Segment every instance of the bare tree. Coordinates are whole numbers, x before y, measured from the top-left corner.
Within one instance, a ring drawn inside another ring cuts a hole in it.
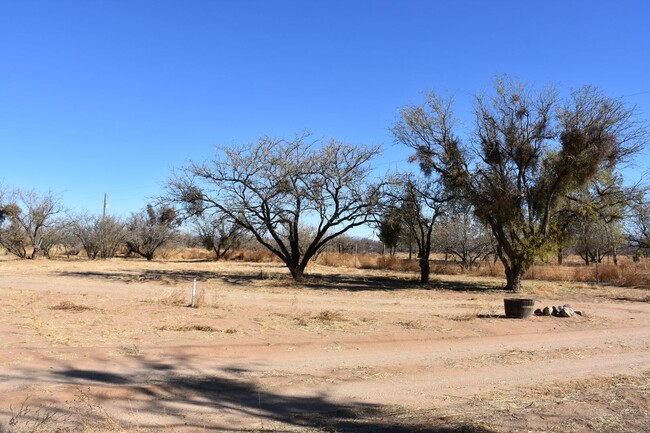
[[[82,247],[81,243],[75,234],[74,225],[72,221],[69,219],[63,224],[62,228],[58,231],[58,235],[56,240],[57,244],[61,249],[61,253],[68,257],[78,255],[81,251]]]
[[[394,215],[399,215],[403,224],[411,235],[416,244],[418,253],[421,283],[428,283],[430,275],[430,256],[432,249],[432,235],[437,220],[445,212],[445,205],[453,198],[444,189],[439,182],[429,179],[420,179],[410,175],[396,176],[388,182],[389,186],[384,195],[384,207]]]
[[[472,207],[466,203],[458,202],[452,204],[443,217],[439,219],[434,230],[435,238],[434,245],[440,250],[455,257],[464,270],[471,270],[474,265],[488,258],[493,252],[492,240],[487,228],[475,217]]]
[[[155,257],[156,251],[175,236],[179,222],[176,215],[176,211],[172,207],[163,206],[156,209],[149,203],[143,212],[133,214],[127,223],[126,243],[129,253],[133,253],[145,258],[150,261]]]
[[[71,234],[68,226],[68,222],[64,219],[59,219],[53,226],[43,230],[43,233],[41,245],[41,252],[46,258],[51,259],[55,251],[60,248],[63,248],[64,252],[68,252],[67,247],[71,241]]]
[[[627,237],[630,245],[637,249],[638,252],[642,250],[649,251],[650,249],[650,201],[647,196],[647,190],[644,193],[639,195],[631,207],[631,213],[630,222],[627,228]]]
[[[490,228],[497,244],[496,252],[505,269],[508,290],[520,291],[522,275],[538,255],[550,248],[558,237],[556,222],[560,205],[568,193],[586,184],[605,166],[614,166],[639,150],[645,142],[645,128],[634,119],[634,112],[621,101],[607,97],[592,87],[585,87],[573,92],[565,103],[560,103],[554,89],[538,91],[506,77],[495,80],[494,94],[478,96],[475,111],[476,125],[470,141],[474,146],[463,146],[456,130],[451,101],[430,92],[426,104],[403,108],[400,121],[392,128],[397,140],[415,150],[414,159],[426,174],[440,176],[445,185],[473,205],[477,216]]]
[[[624,220],[629,216],[632,205],[644,191],[639,183],[628,187],[623,185],[623,178],[621,174],[614,172],[610,167],[600,171],[596,177],[583,187],[567,195],[567,204],[561,211],[566,214],[563,218],[566,223],[566,230],[569,240],[573,242],[576,252],[582,257],[586,264],[598,262],[606,255],[611,255],[615,264],[618,264],[618,249],[624,246],[626,240],[623,228]]]
[[[285,263],[294,279],[300,280],[308,263],[326,243],[352,229],[369,221],[372,206],[378,196],[378,188],[369,186],[371,177],[370,162],[379,151],[377,147],[352,146],[333,141],[326,143],[308,142],[306,136],[285,140],[263,137],[255,143],[229,148],[220,148],[213,162],[192,165],[184,169],[168,182],[167,199],[182,206],[186,214],[199,214],[205,211],[215,210],[225,215],[248,232],[259,242]],[[313,227],[313,237],[306,248],[300,238],[306,225]]]
[[[108,215],[104,217],[96,215],[81,214],[75,217],[75,221],[72,225],[72,231],[74,235],[80,242],[88,258],[92,260],[98,258],[110,258],[115,257],[119,248],[125,244],[126,238],[126,229],[125,224],[121,219]]]
[[[42,195],[33,190],[27,191],[17,189],[4,200],[0,205],[0,244],[13,254],[23,259],[29,258],[34,259],[38,258],[41,252],[47,230],[53,228],[57,222],[57,217],[65,211],[59,198],[50,193]]]
[[[216,260],[219,260],[232,250],[236,249],[240,246],[243,229],[224,215],[203,213],[194,217],[193,222],[203,245],[207,249],[214,252],[216,256]]]

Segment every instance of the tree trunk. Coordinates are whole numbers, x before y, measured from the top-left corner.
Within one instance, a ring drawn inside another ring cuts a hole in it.
[[[40,253],[40,249],[38,247],[34,247],[33,251],[31,255],[31,259],[34,260],[38,258]]]
[[[294,281],[300,281],[303,279],[304,273],[304,266],[298,265],[288,265],[291,274]]]
[[[559,249],[558,247],[557,260],[557,264],[561,266],[563,262],[563,250],[561,246]]]
[[[505,271],[507,283],[506,284],[505,290],[515,292],[519,292],[522,290],[521,281],[524,271],[523,267],[520,265],[515,265],[511,267],[506,267]]]
[[[420,278],[420,282],[424,284],[429,283],[430,267],[429,261],[428,258],[423,255],[420,259],[419,263],[421,276]]]

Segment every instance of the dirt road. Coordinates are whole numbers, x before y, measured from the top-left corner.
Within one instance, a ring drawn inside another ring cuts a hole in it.
[[[527,289],[539,306],[569,303],[586,315],[568,319],[541,317],[519,320],[502,318],[504,293],[494,289],[500,282],[459,277],[440,277],[428,288],[419,287],[403,275],[393,276],[371,271],[343,271],[317,267],[310,271],[321,276],[298,286],[288,281],[278,265],[116,261],[94,262],[0,261],[0,334],[0,423],[19,432],[20,424],[9,427],[7,421],[28,396],[27,407],[64,416],[56,422],[84,424],[88,431],[395,431],[631,431],[650,431],[648,388],[650,381],[650,306],[647,289],[594,288],[586,285],[529,282]],[[191,282],[197,278],[202,304],[198,309],[188,308]]]

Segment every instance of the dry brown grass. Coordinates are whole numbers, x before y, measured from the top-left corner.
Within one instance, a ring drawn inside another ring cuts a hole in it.
[[[234,260],[255,263],[265,263],[280,262],[280,259],[275,255],[269,251],[265,250],[243,250],[232,254],[231,259]]]
[[[599,264],[597,277],[595,265],[587,266],[580,263],[579,259],[572,257],[564,261],[565,265],[548,264],[534,265],[525,275],[525,279],[530,280],[560,281],[573,282],[602,283],[625,287],[650,286],[650,261],[634,262],[622,257],[621,262],[618,266],[606,263]],[[418,260],[379,254],[369,254],[329,253],[321,255],[316,262],[325,266],[405,272],[419,272],[419,265]],[[444,256],[432,255],[431,273],[439,275],[468,275],[482,277],[504,278],[505,272],[502,263],[490,260],[474,266],[471,270],[464,269],[456,262],[452,260],[445,261]]]
[[[156,328],[161,331],[189,332],[191,331],[210,332],[219,332],[219,330],[211,326],[207,325],[200,325],[194,324],[196,325],[179,325],[175,326],[165,325]]]
[[[325,326],[330,326],[337,322],[347,321],[341,313],[337,311],[328,310],[324,310],[317,314],[302,313],[294,317],[296,323],[301,326],[307,326],[315,324],[319,324]]]
[[[595,265],[587,266],[583,265],[573,266],[545,265],[539,266],[529,269],[525,276],[526,279],[553,281],[578,282],[587,282],[591,283],[598,282],[624,287],[634,287],[648,285],[650,282],[650,270],[645,263],[623,263],[618,266],[611,264],[599,264],[598,270]]]
[[[397,257],[388,255],[374,254],[364,253],[355,255],[350,253],[322,253],[315,262],[325,266],[379,270],[387,270],[407,272],[415,272],[419,271],[419,267],[417,259],[410,259]]]
[[[528,270],[525,276],[527,280],[600,283],[626,287],[650,287],[650,260],[644,258],[639,262],[633,262],[629,257],[619,256],[620,266],[615,266],[611,263],[601,263],[598,268],[599,275],[597,278],[595,265],[585,266],[579,257],[571,256],[564,259],[564,265],[550,264],[538,264]],[[419,272],[419,263],[416,257],[409,259],[403,252],[394,256],[371,253],[359,253],[361,254],[324,252],[315,260],[315,264],[329,267],[392,271],[396,272],[415,273]],[[271,263],[275,265],[281,263],[277,257],[267,250],[244,250],[233,252],[228,259],[220,262],[214,262],[214,252],[199,248],[171,248],[163,251],[155,262],[137,261],[146,266],[154,266],[158,264],[166,266],[178,261],[204,261],[227,266],[228,260],[233,260],[252,263]],[[445,258],[443,254],[431,254],[431,274],[446,275],[469,275],[479,277],[504,278],[504,269],[502,263],[489,260],[476,265],[470,270],[462,269],[460,265],[450,257]],[[73,261],[84,267],[84,263],[90,263],[81,255],[64,261]],[[259,275],[260,279],[275,278],[277,269],[272,275],[263,269]],[[44,259],[36,261],[40,264],[52,262]],[[9,256],[2,256],[1,260],[14,260]],[[138,281],[136,277],[131,276],[131,280]],[[111,263],[110,259],[101,263]]]
[[[425,324],[420,320],[402,320],[394,322],[394,324],[410,330],[424,330],[427,328]]]
[[[646,372],[639,376],[629,376],[597,377],[586,379],[550,382],[526,388],[515,393],[494,392],[475,396],[469,403],[466,411],[473,421],[487,421],[491,425],[498,423],[505,424],[514,419],[519,423],[517,431],[526,431],[528,422],[540,422],[547,427],[543,431],[556,432],[574,431],[602,433],[621,432],[649,432],[647,422],[650,417],[650,371]],[[555,419],[550,425],[548,419]]]
[[[95,308],[82,305],[76,304],[70,301],[62,301],[57,304],[48,308],[51,310],[72,311],[77,312],[94,310]]]
[[[187,291],[185,290],[179,289],[170,289],[166,290],[160,295],[147,300],[147,301],[155,303],[162,305],[171,306],[188,306],[190,303]]]
[[[341,313],[337,311],[327,310],[323,310],[318,314],[314,316],[313,315],[313,319],[324,323],[329,323],[337,321],[341,321],[346,320]]]
[[[234,334],[238,333],[238,329],[232,328],[223,329],[212,327],[214,326],[199,324],[192,324],[188,325],[165,325],[155,328],[160,331],[183,332],[191,332],[193,331],[211,333],[217,333]]]
[[[472,333],[485,324],[504,323],[496,320],[472,320],[495,304],[502,298],[502,293],[454,293],[446,291],[426,290],[419,287],[370,293],[347,291],[332,287],[287,291],[268,282],[234,278],[206,284],[209,296],[214,294],[215,287],[224,288],[220,300],[233,303],[231,313],[206,309],[200,310],[169,308],[163,306],[188,306],[192,275],[173,282],[184,287],[163,289],[147,280],[131,287],[115,274],[134,275],[153,270],[172,270],[180,274],[195,272],[253,275],[262,267],[241,263],[151,262],[119,259],[114,261],[61,263],[43,260],[32,263],[26,261],[0,269],[3,273],[18,272],[31,278],[36,265],[46,268],[43,280],[64,271],[90,270],[88,278],[98,279],[99,272],[112,282],[110,288],[95,294],[91,285],[84,285],[83,276],[61,278],[61,289],[54,284],[51,292],[11,292],[0,317],[7,317],[22,306],[24,318],[15,318],[19,325],[38,319],[39,333],[58,344],[61,336],[70,335],[76,339],[67,345],[95,347],[109,341],[117,356],[144,358],[160,342],[224,339],[235,340],[249,336],[257,342],[258,337],[283,344],[291,339],[280,339],[286,329],[299,339],[317,342],[318,350],[343,352],[353,347],[341,336],[374,331],[364,341],[394,333],[409,338],[407,330],[424,330],[412,333],[416,339],[429,337],[424,331],[436,332],[443,327],[463,327]],[[560,391],[573,395],[573,387],[590,396],[589,400],[577,400],[603,410],[615,409],[621,414],[630,413],[630,420],[619,419],[622,426],[633,426],[625,430],[612,429],[617,418],[590,419],[586,416],[572,417],[584,431],[642,431],[635,420],[648,418],[639,405],[618,403],[630,392],[637,396],[649,392],[640,381],[618,379],[614,382],[566,382],[555,391],[556,381],[548,385],[553,389],[545,391],[543,387],[512,397],[516,390],[475,399],[478,409],[462,406],[453,420],[468,422],[448,430],[462,432],[527,431],[520,424],[513,428],[493,423],[489,416],[491,410],[505,420],[542,411],[553,415],[556,405],[571,403]],[[592,302],[618,300],[648,302],[647,291],[578,283],[558,284],[536,280],[525,287],[536,295],[548,289],[548,299],[562,299],[564,295],[583,296]],[[602,347],[585,346],[568,351],[552,352],[510,349],[481,356],[467,357],[456,365],[462,369],[489,364],[510,365],[531,363],[559,358],[587,358],[593,353],[603,351]],[[335,371],[334,380],[380,380],[399,371],[349,363]],[[407,410],[386,415],[383,421],[370,415],[360,418],[360,422],[394,423],[423,422],[445,415],[445,408],[429,413]],[[51,308],[62,299],[58,289],[64,290],[66,283],[69,291],[63,298],[78,300],[97,308],[98,314],[71,314],[64,311],[85,311],[84,305],[60,302],[61,308]],[[85,432],[140,431],[136,428],[89,423],[87,427],[67,430]],[[257,329],[249,324],[250,318],[264,318],[262,325],[272,324],[268,317],[276,318],[279,332],[256,334]],[[126,310],[139,314],[138,319],[150,325],[135,330],[122,321]],[[384,275],[400,278],[399,274],[377,271],[337,270],[331,274]],[[249,301],[244,306],[233,302],[251,295],[259,295],[263,308],[251,310]],[[588,317],[564,322],[557,322],[562,329],[590,325]],[[315,379],[325,383],[331,376],[328,369],[324,374],[303,375],[307,385],[312,386]],[[272,276],[287,275],[282,266],[263,266],[264,271]],[[439,278],[442,282],[480,281],[461,275]],[[437,311],[421,311],[415,307],[435,299]],[[310,429],[292,425],[285,431],[337,431],[335,425],[330,429]],[[57,425],[53,423],[41,431],[66,432],[67,424]],[[143,305],[141,297],[139,290],[152,294],[147,301],[155,305]],[[374,311],[368,300],[372,297],[384,300]],[[556,431],[549,421],[530,428],[540,432],[539,425],[550,426],[546,431]],[[36,429],[14,429],[11,433],[25,433]],[[319,332],[318,339],[310,340],[309,332]],[[237,296],[229,297],[229,290],[236,290]],[[392,431],[419,431],[414,423],[415,428]],[[535,401],[528,412],[524,405]],[[620,268],[635,266],[625,262]],[[573,431],[567,423],[563,431]],[[303,292],[308,303],[301,303]],[[97,288],[106,283],[99,279]],[[570,271],[580,266],[566,266]],[[316,294],[323,296],[312,300]],[[171,431],[160,427],[159,431]],[[33,283],[37,288],[44,285]]]
[[[68,407],[59,407],[49,404],[41,404],[31,405],[28,398],[23,401],[19,407],[10,407],[11,415],[6,433],[141,433],[145,432],[138,427],[136,419],[132,425],[124,426],[117,421],[98,403],[82,390],[79,389],[73,400],[66,403]],[[6,431],[1,428],[0,424],[0,431]]]

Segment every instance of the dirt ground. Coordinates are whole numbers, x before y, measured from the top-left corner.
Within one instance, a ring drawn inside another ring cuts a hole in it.
[[[534,317],[522,320],[503,318],[503,280],[460,276],[436,276],[428,287],[418,285],[413,274],[313,266],[305,283],[293,284],[279,264],[123,260],[95,261],[21,261],[0,258],[0,432],[122,431],[217,432],[243,431],[322,432],[650,432],[650,292],[646,289],[603,287],[573,283],[526,282],[526,296],[536,299],[536,306],[570,304],[585,316],[573,318]],[[200,308],[188,308],[193,280],[197,280]]]

